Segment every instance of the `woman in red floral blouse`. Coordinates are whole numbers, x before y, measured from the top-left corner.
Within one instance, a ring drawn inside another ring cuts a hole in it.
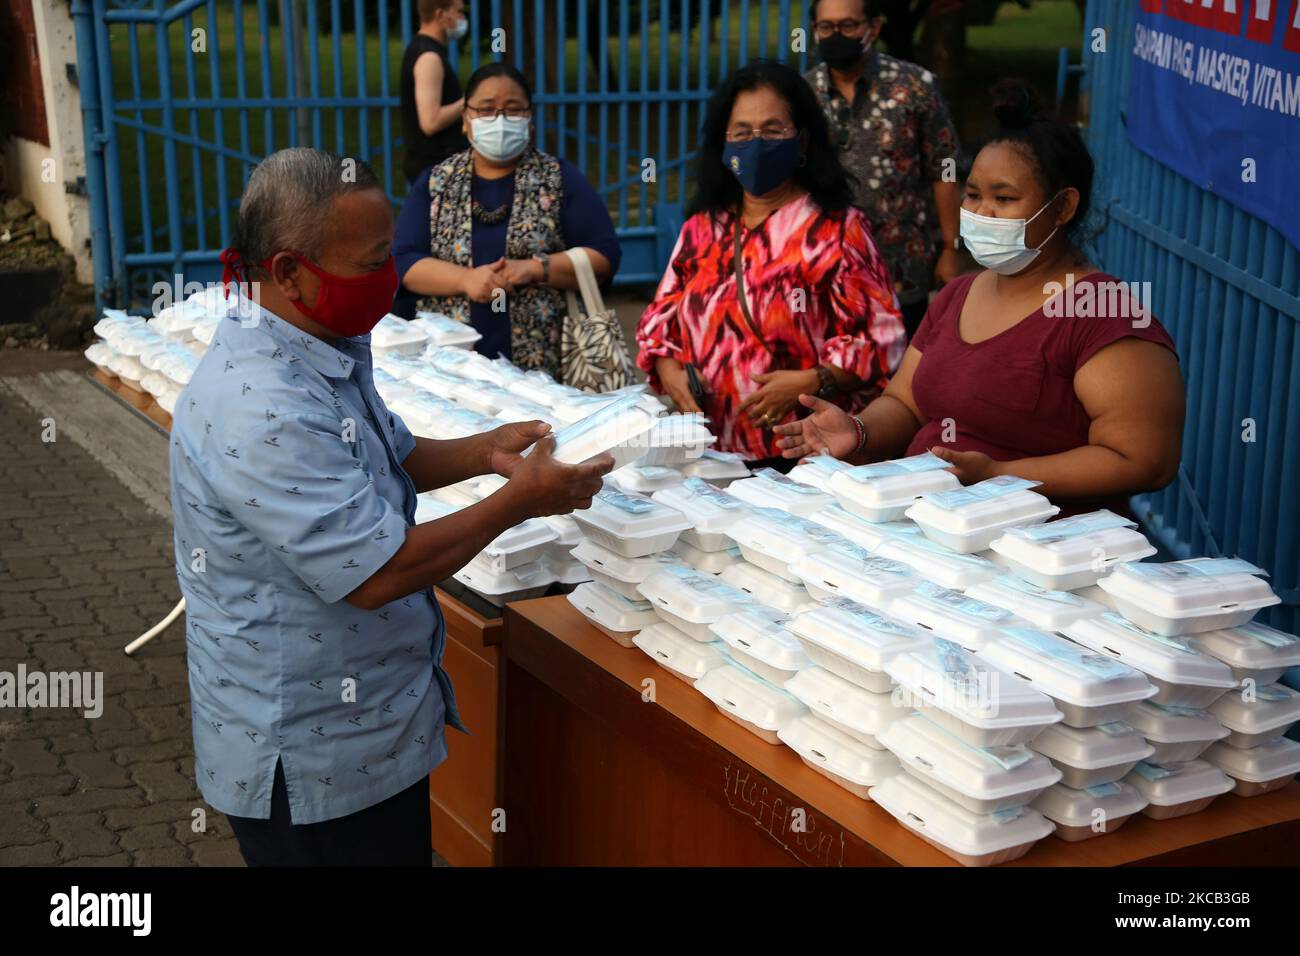
[[[891,281],[863,213],[852,205],[852,185],[829,141],[827,124],[809,87],[794,69],[778,63],[757,61],[736,72],[712,96],[704,125],[697,191],[668,268],[637,329],[638,363],[648,374],[652,386],[671,397],[679,409],[705,411],[719,438],[718,447],[759,461],[779,456],[772,429],[796,415],[799,394],[814,393],[858,409],[862,392],[882,388],[904,354],[906,339]],[[691,389],[687,366],[693,366],[706,393],[697,401]],[[744,302],[735,264],[739,245]]]

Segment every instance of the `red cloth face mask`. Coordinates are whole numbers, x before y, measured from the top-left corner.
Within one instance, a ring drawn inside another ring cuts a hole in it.
[[[390,309],[399,284],[394,258],[390,255],[384,265],[377,270],[354,277],[341,277],[324,271],[297,253],[289,252],[297,261],[321,280],[315,306],[309,309],[300,300],[293,300],[293,305],[306,317],[341,336],[350,337],[369,333]],[[269,272],[272,259],[268,258],[262,264]]]

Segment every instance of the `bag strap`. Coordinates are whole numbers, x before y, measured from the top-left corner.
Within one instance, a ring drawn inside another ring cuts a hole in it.
[[[565,251],[575,272],[584,307],[588,316],[593,316],[606,311],[588,253],[583,247],[574,247]]]
[[[743,226],[741,213],[736,214],[734,238],[734,250],[733,259],[738,301],[743,317],[751,331],[763,347],[771,354],[772,350],[765,340],[759,328],[754,321],[749,309],[744,281],[742,254],[742,234]]]

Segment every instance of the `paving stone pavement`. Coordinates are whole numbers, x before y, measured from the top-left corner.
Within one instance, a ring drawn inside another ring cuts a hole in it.
[[[0,865],[244,865],[226,817],[206,804],[195,788],[184,633],[178,622],[131,658],[121,648],[164,616],[179,598],[173,567],[170,525],[71,440],[41,441],[41,415],[0,389],[0,670],[91,671],[103,673],[103,713],[90,720],[74,709],[0,707]],[[197,810],[207,823],[200,833],[193,828]]]

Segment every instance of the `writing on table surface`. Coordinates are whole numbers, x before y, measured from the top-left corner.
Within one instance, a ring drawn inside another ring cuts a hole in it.
[[[748,768],[727,763],[723,768],[724,795],[729,807],[749,819],[793,856],[807,865],[826,866],[844,866],[845,835],[841,829],[836,833],[820,826],[818,816],[808,808],[790,804],[782,792],[774,792],[760,776]],[[794,828],[795,810],[800,810],[801,829]]]

